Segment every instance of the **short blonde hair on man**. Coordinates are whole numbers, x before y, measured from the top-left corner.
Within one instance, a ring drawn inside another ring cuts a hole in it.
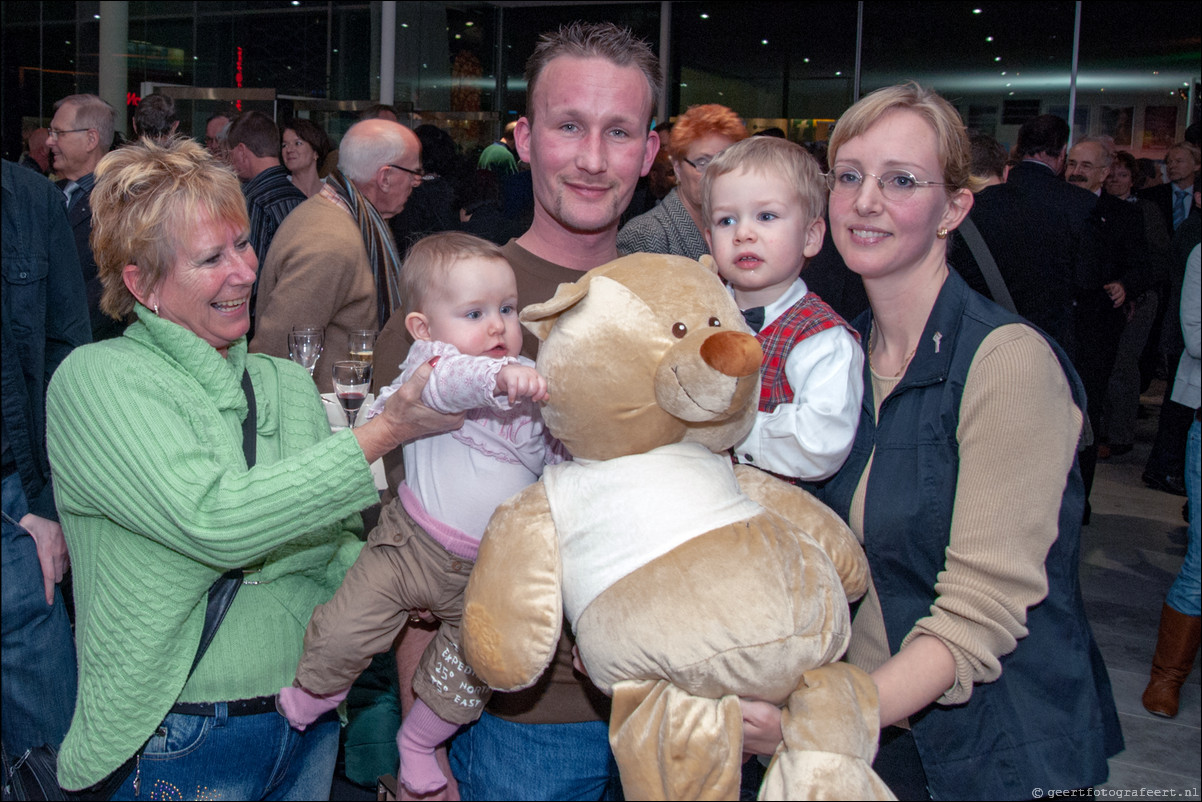
[[[936,146],[942,170],[942,181],[949,196],[962,188],[975,192],[984,187],[984,180],[973,176],[971,148],[966,130],[960,115],[949,102],[934,92],[914,82],[879,89],[867,95],[849,108],[838,120],[829,144],[828,161],[833,168],[837,161],[839,147],[848,141],[866,132],[885,115],[894,110],[910,110],[924,118],[936,133]]]
[[[224,222],[246,231],[249,224],[244,198],[237,178],[230,169],[213,158],[204,147],[185,137],[159,143],[145,138],[107,154],[95,169],[96,182],[90,197],[92,209],[91,245],[102,286],[101,311],[118,320],[126,319],[134,309],[135,297],[125,285],[123,277],[125,265],[136,265],[139,271],[138,288],[143,293],[156,286],[178,261],[183,247],[201,220]]]
[[[811,220],[824,217],[827,193],[821,170],[816,160],[801,145],[774,137],[758,136],[744,139],[731,145],[711,161],[703,174],[701,188],[703,217],[707,228],[711,227],[713,206],[712,189],[714,183],[719,177],[738,170],[765,175],[782,177],[797,190],[799,200]]]
[[[476,236],[461,232],[443,232],[424,237],[413,245],[406,256],[401,275],[400,289],[403,301],[403,314],[421,312],[423,304],[444,281],[451,268],[460,260],[471,258],[495,259],[509,264],[500,248],[495,244]]]

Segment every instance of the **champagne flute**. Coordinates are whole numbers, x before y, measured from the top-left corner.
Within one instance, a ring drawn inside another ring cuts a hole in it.
[[[371,363],[355,360],[335,362],[332,368],[332,378],[338,400],[347,417],[349,428],[354,428],[356,418],[370,388],[372,369]]]
[[[378,334],[373,330],[352,330],[348,337],[348,349],[351,360],[372,363],[373,359],[374,345]]]
[[[322,351],[324,339],[324,329],[312,327],[295,327],[288,335],[289,352],[291,359],[306,368],[312,377],[318,360]]]

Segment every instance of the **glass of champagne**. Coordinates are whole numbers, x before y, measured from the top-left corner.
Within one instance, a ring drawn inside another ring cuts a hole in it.
[[[362,361],[371,364],[373,360],[374,345],[377,337],[377,332],[373,330],[351,330],[348,337],[348,350],[352,361]]]
[[[313,327],[294,327],[288,336],[289,355],[291,359],[306,368],[312,377],[319,357],[322,351],[324,339],[324,329]]]
[[[332,378],[337,398],[347,417],[349,428],[354,428],[356,418],[370,388],[372,369],[371,363],[357,360],[335,362],[332,368]]]

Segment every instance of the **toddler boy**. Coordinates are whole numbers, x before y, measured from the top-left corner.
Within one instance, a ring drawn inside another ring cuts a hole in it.
[[[858,423],[863,389],[863,353],[856,334],[840,316],[808,288],[800,275],[808,259],[819,253],[825,232],[826,187],[816,161],[799,145],[772,137],[753,137],[731,145],[709,163],[702,180],[704,233],[718,270],[764,350],[759,410],[751,432],[734,450],[736,460],[795,480],[816,481],[834,475],[850,453]]]

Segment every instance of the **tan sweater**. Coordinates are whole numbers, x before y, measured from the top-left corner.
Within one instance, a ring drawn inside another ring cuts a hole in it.
[[[973,684],[995,681],[1001,673],[1000,657],[1011,652],[1026,633],[1026,612],[1047,595],[1045,558],[1058,533],[1059,507],[1081,428],[1081,414],[1072,401],[1069,387],[1058,360],[1042,336],[1026,325],[1014,324],[1000,327],[986,336],[973,360],[962,397],[958,430],[960,466],[945,565],[936,582],[937,597],[929,616],[919,620],[903,640],[902,647],[921,633],[937,637],[949,648],[956,662],[956,682],[937,702],[944,704],[961,704],[971,696]],[[880,603],[875,588],[871,586],[855,617],[847,660],[871,673],[890,657]],[[864,492],[873,463],[870,458],[853,497],[849,524],[863,543]],[[900,380],[871,374],[877,415],[882,401]]]
[[[248,350],[289,359],[287,336],[294,326],[325,327],[324,349],[313,374],[320,392],[332,392],[331,364],[349,358],[348,335],[353,329],[378,329],[375,283],[360,230],[347,211],[318,195],[303,202],[287,216],[277,231],[260,273],[255,318],[255,334]]]

